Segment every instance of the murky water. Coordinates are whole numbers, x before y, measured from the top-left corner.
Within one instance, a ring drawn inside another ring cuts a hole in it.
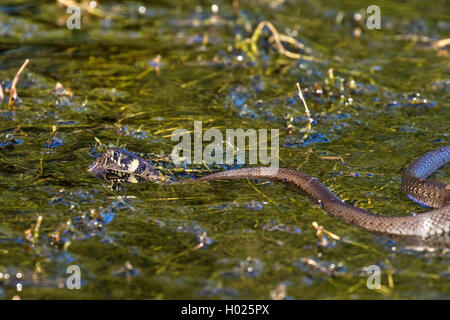
[[[103,147],[122,146],[165,167],[174,145],[169,136],[176,129],[193,130],[193,121],[202,121],[204,128],[280,129],[280,167],[299,168],[318,178],[347,202],[381,214],[396,215],[427,211],[408,200],[400,189],[401,172],[414,158],[449,142],[450,59],[448,49],[439,49],[434,41],[450,37],[449,12],[445,1],[396,3],[380,0],[381,30],[369,30],[366,25],[368,3],[358,2],[303,1],[299,3],[263,0],[255,2],[225,2],[205,3],[169,1],[145,3],[102,1],[94,8],[82,7],[81,30],[66,29],[66,8],[55,1],[36,2],[10,1],[0,5],[0,81],[6,90],[25,59],[31,59],[16,87],[21,101],[12,113],[4,103],[0,117],[0,298],[135,298],[268,299],[274,297],[300,299],[348,299],[449,298],[449,256],[444,250],[419,252],[389,239],[344,224],[330,217],[300,194],[276,184],[253,181],[218,182],[193,186],[152,184],[123,185],[120,191],[112,191],[107,183],[87,174],[86,169]],[[252,50],[249,40],[260,21],[270,21],[279,32],[305,45],[286,45],[289,50],[302,56],[295,60],[278,51],[266,28]],[[296,81],[301,84],[314,121],[311,134],[302,141],[307,121],[304,108],[297,96]],[[365,266],[378,265],[381,270],[381,290],[368,290]],[[67,267],[75,264],[81,269],[81,289],[67,289]],[[449,167],[440,169],[433,177],[448,182]],[[340,239],[335,239],[327,232],[319,239],[313,221]],[[186,177],[184,170],[172,170],[172,179]],[[186,170],[205,170],[204,166],[186,166]],[[57,81],[64,87],[54,90]]]

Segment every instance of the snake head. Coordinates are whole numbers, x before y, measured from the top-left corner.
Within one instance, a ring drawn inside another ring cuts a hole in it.
[[[141,181],[160,180],[158,171],[150,164],[141,158],[124,149],[111,148],[99,156],[87,169],[88,172],[94,174],[99,178],[111,181],[120,181],[132,183],[137,183]]]

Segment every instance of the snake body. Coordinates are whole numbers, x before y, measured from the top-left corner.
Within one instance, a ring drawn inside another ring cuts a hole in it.
[[[282,168],[273,168],[259,167],[235,169],[215,173],[199,178],[193,181],[208,181],[246,179],[254,179],[276,181],[291,185],[306,192],[309,197],[318,204],[331,216],[336,217],[344,222],[376,233],[396,236],[417,237],[421,239],[432,239],[450,236],[450,185],[440,182],[425,179],[433,172],[450,161],[450,146],[446,146],[437,150],[431,151],[414,161],[405,171],[402,178],[402,190],[408,194],[411,199],[436,209],[421,214],[391,217],[378,215],[346,203],[339,198],[316,178],[297,170]],[[129,182],[150,181],[158,181],[160,177],[156,169],[144,160],[125,150],[117,149],[110,149],[103,154],[89,167],[89,171],[104,179]]]

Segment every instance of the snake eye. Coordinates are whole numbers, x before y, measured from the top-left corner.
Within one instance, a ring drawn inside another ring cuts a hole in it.
[[[114,151],[114,158],[117,160],[119,157],[120,153],[118,151]]]

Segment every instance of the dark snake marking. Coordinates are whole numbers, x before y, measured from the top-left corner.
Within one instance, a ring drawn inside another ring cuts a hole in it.
[[[149,181],[160,181],[161,179],[158,171],[151,165],[148,162],[124,149],[118,149],[114,148],[108,150],[95,160],[88,168],[88,172],[94,173],[99,178],[110,181],[134,183]]]
[[[448,238],[450,234],[450,185],[437,181],[425,180],[429,175],[450,161],[450,146],[446,146],[427,153],[413,162],[405,171],[402,178],[402,189],[411,199],[437,209],[421,214],[395,217],[381,216],[351,205],[344,202],[317,179],[299,171],[283,168],[271,168],[261,167],[236,169],[215,173],[199,178],[193,181],[206,181],[248,179],[255,179],[276,181],[295,186],[307,193],[310,198],[317,203],[331,216],[339,218],[343,222],[377,233],[405,237],[413,237],[424,239]],[[93,162],[88,170],[103,179],[136,183],[142,181],[161,181],[161,177],[153,166],[142,159],[123,149],[109,149]]]

